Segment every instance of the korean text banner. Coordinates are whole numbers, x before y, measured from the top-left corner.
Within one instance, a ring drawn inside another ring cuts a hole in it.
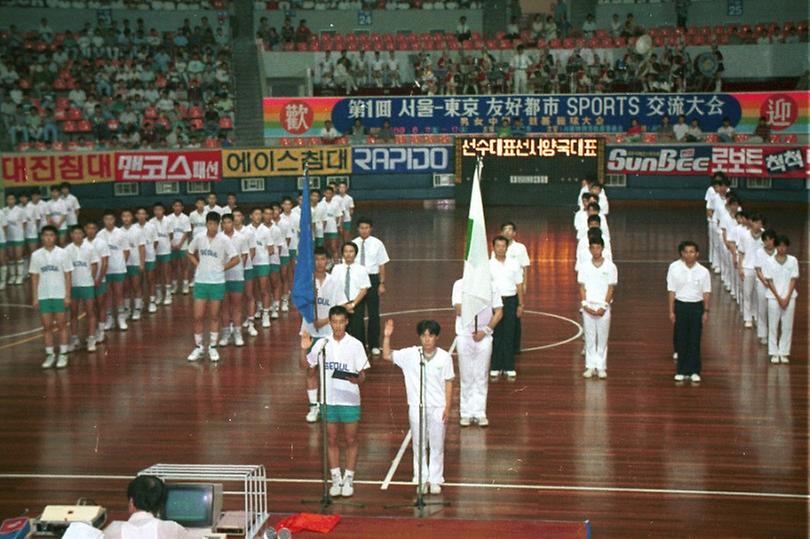
[[[0,163],[2,178],[6,187],[22,187],[53,184],[64,182],[81,183],[109,182],[114,179],[114,154],[110,152],[80,152],[76,153],[42,153],[20,154],[3,154],[0,158]]]
[[[352,147],[352,173],[357,174],[386,173],[421,173],[448,172],[452,170],[453,164],[453,146],[376,146]]]
[[[150,182],[171,181],[203,181],[208,182],[221,180],[220,150],[211,151],[176,151],[154,152],[115,152],[115,181],[131,182],[138,181]]]
[[[652,94],[489,95],[485,96],[432,96],[276,98],[264,98],[264,137],[318,136],[325,120],[331,120],[338,131],[345,134],[358,118],[366,128],[380,127],[385,119],[390,119],[394,132],[400,134],[445,133],[483,133],[485,128],[498,126],[503,118],[522,118],[526,131],[544,133],[613,133],[626,131],[634,117],[649,130],[657,128],[665,115],[675,124],[678,115],[683,114],[687,120],[697,119],[703,132],[715,132],[726,116],[739,133],[753,133],[759,118],[764,116],[774,133],[805,133],[810,125],[808,121],[810,96],[809,92],[790,91],[779,93],[763,92],[733,93]]]
[[[650,145],[608,146],[607,165],[607,174],[619,173],[641,175],[687,175],[706,176],[715,172],[722,172],[729,176],[787,178],[810,179],[810,147],[755,145],[676,145],[670,146]]]
[[[293,176],[299,176],[304,174],[304,163],[308,162],[310,174],[348,174],[352,172],[351,148],[347,146],[326,146],[324,147],[248,149],[244,150],[223,150],[222,154],[223,166],[223,176],[227,178],[238,177]]]

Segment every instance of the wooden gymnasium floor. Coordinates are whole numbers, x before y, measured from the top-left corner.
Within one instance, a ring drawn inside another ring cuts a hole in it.
[[[711,318],[703,338],[704,380],[700,387],[674,385],[671,328],[666,315],[665,272],[680,239],[694,238],[706,244],[702,204],[696,203],[613,203],[609,219],[620,280],[614,308],[607,381],[582,380],[583,360],[576,322],[578,301],[573,268],[575,245],[570,212],[562,208],[487,208],[489,230],[505,219],[515,220],[532,257],[523,346],[528,349],[519,357],[517,381],[491,384],[488,430],[449,424],[446,443],[446,487],[442,498],[453,506],[431,513],[432,518],[590,520],[595,537],[807,537],[808,494],[807,409],[808,401],[807,205],[757,206],[777,229],[791,235],[794,253],[802,262],[791,365],[771,367],[752,330],[744,330],[731,297],[715,288]],[[185,363],[191,345],[189,296],[119,333],[113,332],[97,353],[75,353],[67,370],[41,372],[41,340],[25,289],[16,287],[0,293],[0,379],[4,380],[0,410],[0,515],[37,514],[44,505],[89,496],[122,517],[126,478],[154,463],[263,463],[273,479],[269,486],[272,512],[314,510],[299,503],[302,497],[317,498],[320,492],[320,426],[305,424],[304,376],[296,365],[298,316],[290,312],[242,349],[228,349],[219,365]],[[396,347],[412,344],[414,322],[428,315],[443,324],[442,345],[449,347],[454,335],[449,299],[452,282],[461,275],[466,211],[389,203],[359,204],[358,214],[371,216],[392,257],[382,311],[397,321]],[[407,451],[388,490],[379,489],[408,428],[403,380],[397,368],[376,360],[364,388],[356,498],[365,508],[337,506],[336,511],[348,515],[408,517],[410,510],[385,510],[382,505],[410,501],[411,453]],[[379,530],[358,536],[384,536]]]

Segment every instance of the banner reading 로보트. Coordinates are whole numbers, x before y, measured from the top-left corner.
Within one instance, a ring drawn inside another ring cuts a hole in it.
[[[808,131],[809,92],[777,92],[664,94],[491,95],[481,96],[425,96],[264,98],[264,137],[318,136],[326,120],[331,120],[338,131],[345,134],[358,118],[366,128],[380,127],[387,118],[396,134],[445,133],[483,133],[486,127],[499,125],[504,118],[521,118],[527,131],[541,133],[608,133],[625,132],[634,117],[649,130],[655,129],[666,115],[674,123],[678,115],[683,114],[688,120],[697,119],[703,132],[715,132],[726,116],[740,133],[752,133],[759,118],[764,116],[773,131],[780,133],[803,133]]]

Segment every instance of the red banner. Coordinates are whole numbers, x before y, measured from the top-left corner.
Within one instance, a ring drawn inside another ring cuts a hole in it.
[[[115,152],[115,180],[121,182],[141,182],[180,181],[184,182],[201,181],[207,182],[214,181],[220,181],[222,177],[221,160],[221,153],[218,149],[213,151],[175,151],[153,152]]]

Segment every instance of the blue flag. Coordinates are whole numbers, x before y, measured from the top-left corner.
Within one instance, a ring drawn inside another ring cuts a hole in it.
[[[311,224],[312,220],[310,202],[309,179],[307,170],[305,170],[300,219],[298,252],[292,291],[292,302],[307,323],[312,323],[315,317],[314,306],[315,301],[314,280],[314,262],[312,228]]]

